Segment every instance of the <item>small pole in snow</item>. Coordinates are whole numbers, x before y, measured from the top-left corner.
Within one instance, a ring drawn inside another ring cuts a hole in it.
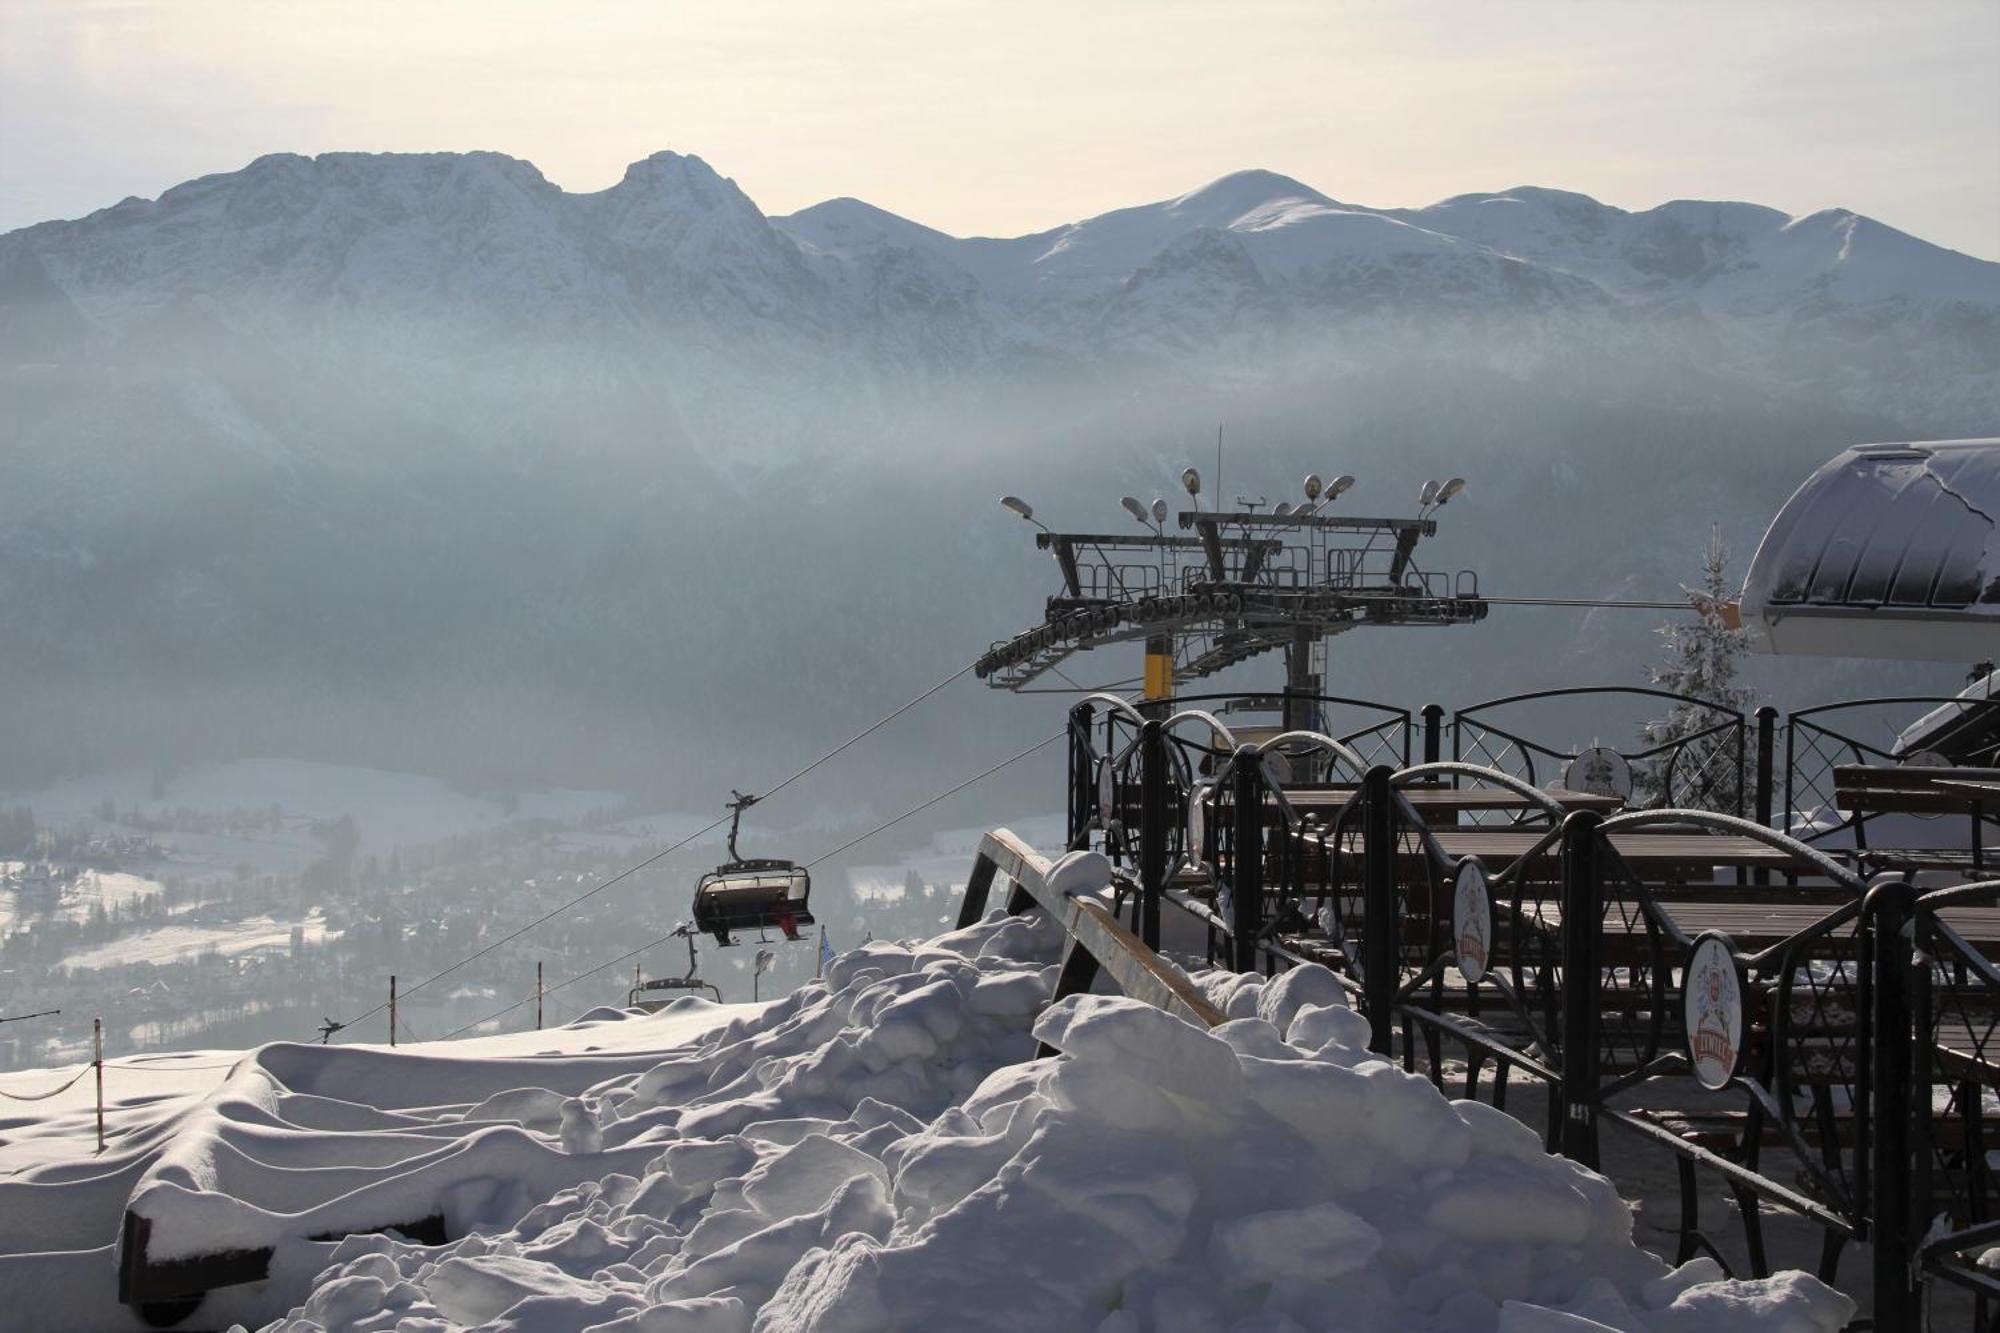
[[[389,979],[389,991],[388,1010],[390,1031],[389,1036],[389,1043],[393,1048],[397,1043],[396,1029],[397,1023],[397,978],[393,973]]]
[[[537,974],[536,991],[536,1030],[542,1030],[544,1021],[544,1014],[543,1001],[545,993],[544,984],[543,962],[538,960],[536,970]]]
[[[823,979],[823,971],[826,954],[826,925],[821,922],[819,930],[819,947],[817,952],[816,961],[815,980]]]
[[[96,1121],[98,1149],[100,1153],[105,1149],[105,1126],[103,1056],[103,1034],[101,1017],[93,1019],[93,1037],[96,1092]]]

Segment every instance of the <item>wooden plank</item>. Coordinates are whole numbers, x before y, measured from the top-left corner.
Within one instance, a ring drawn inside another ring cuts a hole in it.
[[[1013,882],[1015,891],[1053,915],[1066,931],[1130,997],[1152,1005],[1204,1027],[1216,1027],[1226,1019],[1179,971],[1163,960],[1116,920],[1102,903],[1088,896],[1055,893],[1046,882],[1051,864],[1009,830],[996,830],[983,837],[973,871],[976,880],[982,864],[990,865]]]

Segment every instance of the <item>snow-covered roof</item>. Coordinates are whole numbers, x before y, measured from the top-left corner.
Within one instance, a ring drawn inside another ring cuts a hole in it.
[[[1817,470],[1779,510],[1751,563],[1741,601],[1744,624],[1759,651],[1964,662],[1991,656],[2000,645],[2000,543],[1994,519],[2000,512],[2000,438],[1863,445],[1846,450]]]

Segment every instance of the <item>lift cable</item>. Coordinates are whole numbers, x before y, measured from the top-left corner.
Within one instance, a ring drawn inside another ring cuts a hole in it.
[[[547,913],[400,992],[401,998],[414,994],[567,912],[594,896],[649,867],[730,821],[726,814],[640,862],[604,880]],[[761,799],[768,799],[969,673],[977,663],[975,658],[844,742],[816,758],[762,794]],[[319,1036],[323,1045],[335,1033],[387,1009],[386,1000],[344,1022],[327,1021],[321,1025]]]
[[[1057,732],[914,806],[805,864],[807,868],[816,866],[903,821],[941,802],[1043,748],[1067,734],[1067,729]],[[544,997],[632,960],[678,936],[682,931],[678,928],[627,953],[542,989],[539,994]],[[496,1020],[534,1001],[538,996],[530,995],[447,1033],[443,1040],[455,1038]]]

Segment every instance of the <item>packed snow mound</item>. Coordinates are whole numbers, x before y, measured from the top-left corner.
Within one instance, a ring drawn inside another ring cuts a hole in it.
[[[290,1333],[353,1333],[390,1328],[515,1330],[519,1333],[876,1333],[943,1329],[1097,1333],[1329,1330],[1836,1330],[1854,1313],[1850,1301],[1804,1274],[1728,1283],[1708,1260],[1673,1269],[1634,1246],[1631,1213],[1605,1178],[1543,1152],[1535,1133],[1488,1105],[1447,1101],[1430,1083],[1364,1051],[1365,1027],[1330,972],[1308,966],[1271,981],[1206,973],[1195,978],[1234,1017],[1211,1032],[1124,997],[1086,994],[1047,1004],[1061,933],[1045,918],[994,916],[925,944],[872,944],[836,959],[825,978],[756,1016],[736,1020],[646,1071],[620,1074],[563,1101],[559,1127],[522,1130],[575,1157],[577,1178],[532,1207],[492,1190],[457,1220],[477,1230],[441,1247],[370,1234],[332,1243],[287,1237],[274,1258],[275,1285],[300,1292],[304,1302],[270,1327]],[[483,1107],[483,1114],[514,1116],[534,1098]],[[1062,1054],[1034,1059],[1040,1041]]]

